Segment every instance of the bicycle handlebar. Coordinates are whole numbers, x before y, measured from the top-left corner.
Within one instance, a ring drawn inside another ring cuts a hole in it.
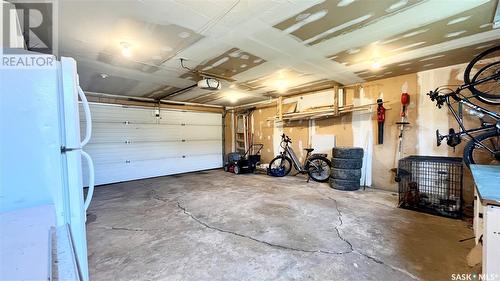
[[[283,133],[281,137],[282,137],[282,142],[288,143],[292,143],[291,139]]]
[[[449,103],[448,102],[449,97],[451,97],[458,102],[462,100],[458,95],[458,94],[460,90],[458,88],[455,92],[451,89],[447,88],[441,88],[437,87],[434,91],[430,91],[427,95],[430,97],[431,101],[436,101],[436,107],[441,108],[444,104],[445,102]],[[445,94],[442,93],[442,90],[447,90],[451,91]]]
[[[433,102],[436,101],[436,106],[439,108],[441,108],[446,100],[446,95],[440,95],[439,90],[439,88],[437,88],[433,91],[431,91],[427,94]]]

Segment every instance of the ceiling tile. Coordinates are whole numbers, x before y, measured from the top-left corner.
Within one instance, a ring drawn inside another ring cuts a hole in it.
[[[346,33],[359,28],[372,22],[380,18],[410,7],[423,0],[387,0],[367,1],[339,0],[341,1],[330,0],[315,5],[275,25],[274,27],[292,35],[307,44],[313,45],[329,39],[343,33]]]
[[[471,60],[477,55],[488,48],[500,45],[500,39],[488,42],[486,42],[452,50],[435,54],[428,56],[412,60],[404,61],[384,66],[383,68],[377,71],[366,70],[358,72],[357,73],[360,77],[368,81],[392,77],[421,71],[431,69],[447,66],[451,64],[457,64],[469,62]]]
[[[383,63],[384,57],[392,56],[402,52],[437,44],[450,40],[475,34],[491,30],[493,28],[489,24],[492,19],[496,5],[496,1],[490,1],[473,9],[418,28],[412,29],[405,32],[388,38],[384,38],[360,48],[348,50],[329,56],[334,61],[347,65],[351,65],[362,62],[376,60]]]
[[[229,78],[240,73],[244,72],[265,62],[265,60],[252,54],[243,51],[237,48],[232,48],[224,53],[197,66],[193,69],[201,73],[214,74],[218,76],[227,77]],[[196,81],[201,80],[200,76],[192,72],[187,72],[180,77]]]
[[[108,42],[106,48],[99,53],[97,60],[110,64],[128,68],[132,68],[140,71],[149,73],[157,71],[160,67],[162,63],[168,60],[174,56],[180,51],[200,40],[202,36],[189,29],[173,24],[168,24],[164,25],[124,18],[117,21],[111,31],[112,37]],[[130,58],[127,58],[122,55],[123,48],[128,48],[131,53]]]

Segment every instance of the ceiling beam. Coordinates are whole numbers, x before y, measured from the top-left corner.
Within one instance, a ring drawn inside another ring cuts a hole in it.
[[[195,84],[175,91],[171,93],[163,94],[165,95],[158,96],[157,100],[161,100],[166,98],[169,97],[171,98],[177,96],[194,88],[197,87],[197,84]]]

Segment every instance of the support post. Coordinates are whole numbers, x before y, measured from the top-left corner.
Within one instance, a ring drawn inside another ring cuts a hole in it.
[[[277,113],[279,121],[282,121],[283,119],[282,102],[282,97],[280,97],[282,96],[278,97],[277,106]]]
[[[334,97],[333,104],[333,110],[334,116],[338,116],[339,114],[339,88],[338,86],[334,86],[333,93]]]

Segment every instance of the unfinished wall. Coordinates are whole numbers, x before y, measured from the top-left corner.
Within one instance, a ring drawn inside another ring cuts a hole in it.
[[[252,113],[251,119],[253,117],[253,139],[255,143],[259,143],[264,145],[264,146],[261,152],[261,158],[263,163],[268,163],[274,158],[275,154],[273,143],[274,125],[274,121],[270,120],[276,113],[276,107],[274,105],[266,107],[257,109]]]
[[[371,186],[397,192],[397,185],[394,181],[394,175],[390,170],[397,166],[398,139],[400,126],[395,123],[401,120],[400,112],[401,108],[400,99],[403,85],[410,95],[410,104],[407,110],[409,124],[404,128],[403,157],[413,155],[434,155],[462,157],[465,141],[454,149],[444,145],[437,147],[435,137],[435,130],[438,129],[445,134],[451,126],[457,128],[457,124],[446,108],[438,109],[426,94],[437,87],[443,85],[455,85],[463,83],[463,70],[467,64],[461,64],[422,72],[389,78],[365,83],[357,87],[346,89],[345,104],[358,104],[375,103],[377,98],[383,98],[387,109],[384,130],[384,144],[377,144],[377,132],[376,105],[369,111],[347,113],[337,117],[278,123],[271,120],[278,114],[275,104],[253,110],[254,127],[252,128],[255,142],[259,142],[265,145],[262,155],[263,162],[267,164],[278,152],[279,134],[283,132],[291,137],[293,141],[292,146],[300,158],[304,156],[303,148],[311,146],[314,135],[335,135],[335,146],[361,146],[372,153],[371,169],[372,179]],[[467,204],[473,201],[473,184],[469,171],[465,167],[464,182],[464,198]],[[294,101],[302,99],[312,100],[317,99],[323,99],[325,105],[333,103],[321,92],[292,97]],[[477,118],[464,115],[466,126],[474,126],[478,124]],[[302,104],[314,104],[314,101]],[[371,122],[371,126],[366,125]]]
[[[226,110],[224,118],[224,153],[226,154],[234,151],[234,114],[231,112],[227,112]]]
[[[375,102],[378,97],[382,98],[386,103],[384,105],[386,109],[384,128],[384,137],[383,144],[377,144],[377,127],[376,112],[366,117],[372,119],[373,126],[372,137],[374,141],[373,146],[372,172],[373,176],[373,182],[372,186],[393,191],[397,191],[397,185],[394,181],[394,174],[390,170],[397,166],[398,147],[400,130],[400,126],[395,123],[401,120],[401,107],[400,103],[402,88],[406,83],[407,89],[410,96],[410,103],[407,110],[407,120],[411,124],[405,126],[403,133],[403,147],[401,157],[416,154],[418,125],[416,121],[418,119],[417,112],[417,106],[420,96],[417,91],[417,80],[416,73],[370,82],[363,85],[363,90],[367,96],[371,98],[371,102]],[[354,135],[354,138],[365,137]]]
[[[389,170],[395,167],[399,128],[395,123],[400,120],[400,109],[399,105],[402,85],[406,83],[412,98],[410,106],[408,111],[410,122],[414,123],[416,115],[416,74],[411,74],[372,82],[364,84],[362,88],[345,89],[345,104],[352,104],[357,105],[375,103],[377,98],[381,97],[387,102],[387,106],[384,140],[384,144],[380,145],[376,144],[377,135],[376,106],[374,105],[372,111],[362,111],[343,114],[337,117],[312,120],[302,120],[279,123],[272,121],[278,112],[275,106],[257,109],[252,114],[255,125],[253,129],[254,138],[255,142],[261,141],[265,146],[262,157],[264,163],[269,162],[277,153],[279,148],[275,145],[279,142],[277,131],[284,133],[292,138],[292,146],[301,160],[305,157],[304,148],[313,146],[313,140],[315,136],[324,136],[326,140],[330,136],[335,136],[335,142],[332,142],[327,151],[317,151],[330,154],[331,146],[345,146],[350,147],[356,145],[370,152],[366,157],[373,160],[364,167],[369,169],[366,172],[371,179],[371,174],[377,175],[372,180],[367,181],[368,185],[395,191],[397,187],[393,180],[394,176]],[[304,107],[310,107],[322,105],[331,105],[333,101],[333,91],[322,92],[294,97],[290,99],[308,101],[298,104]],[[416,154],[414,141],[417,134],[408,129],[404,134],[408,141],[404,143],[405,155]]]

